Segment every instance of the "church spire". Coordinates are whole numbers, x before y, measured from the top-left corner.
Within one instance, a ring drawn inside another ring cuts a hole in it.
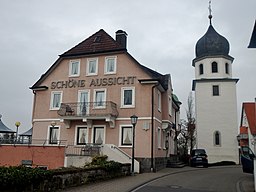
[[[211,0],[209,0],[209,8],[208,6],[209,12],[209,16],[208,17],[210,21],[210,25],[212,25],[211,18],[212,20],[212,13],[211,4]]]

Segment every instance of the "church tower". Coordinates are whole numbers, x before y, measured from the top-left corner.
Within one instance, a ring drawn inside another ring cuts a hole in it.
[[[196,58],[192,61],[192,65],[195,69],[195,79],[193,80],[192,89],[195,93],[196,130],[196,134],[197,140],[196,147],[206,149],[209,163],[224,161],[232,161],[238,163],[239,161],[237,137],[238,133],[237,108],[236,83],[239,79],[232,78],[232,65],[234,58],[229,55],[229,43],[227,39],[216,32],[212,24],[212,19],[211,10],[209,6],[210,13],[209,18],[210,23],[206,33],[197,41],[195,49]]]

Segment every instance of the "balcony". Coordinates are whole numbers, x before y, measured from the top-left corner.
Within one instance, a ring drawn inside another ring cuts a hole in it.
[[[62,103],[57,113],[61,116],[63,120],[69,128],[69,121],[71,120],[75,120],[82,119],[84,123],[85,122],[90,125],[92,120],[103,119],[104,119],[108,122],[110,122],[110,126],[113,127],[114,125],[114,121],[118,115],[117,106],[114,102],[109,101],[105,101],[103,102],[87,102],[67,103]]]

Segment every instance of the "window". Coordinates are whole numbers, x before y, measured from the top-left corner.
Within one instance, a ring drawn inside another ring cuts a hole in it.
[[[169,99],[169,115],[173,116],[172,115],[172,97],[170,95],[168,101]]]
[[[89,90],[79,90],[78,93],[78,114],[83,115],[81,116],[88,114],[89,112],[89,99],[90,95]]]
[[[161,92],[160,91],[156,92],[158,93],[158,111],[161,112]]]
[[[220,146],[221,142],[220,144],[220,132],[218,131],[217,130],[214,134],[214,145],[216,146]]]
[[[58,144],[59,136],[59,127],[51,127],[53,126],[49,127],[49,144]]]
[[[51,100],[50,109],[53,110],[57,110],[61,107],[60,106],[62,99],[62,92],[58,91],[53,91],[51,94]]]
[[[216,62],[212,62],[212,73],[218,73],[218,64]]]
[[[132,146],[132,126],[121,126],[121,145],[124,146]]]
[[[219,96],[219,86],[217,85],[213,85],[212,88],[213,92],[213,96]]]
[[[134,107],[135,105],[135,88],[133,87],[128,87],[126,88],[121,88],[121,107]]]
[[[161,129],[159,126],[157,132],[158,144],[158,148],[159,148],[163,147],[160,145],[162,145],[161,136]]]
[[[199,74],[202,75],[204,73],[203,64],[200,64],[199,67]]]
[[[102,126],[98,127],[94,127],[93,132],[94,130],[93,143],[96,144],[103,144],[105,139],[105,134],[104,127],[100,127]]]
[[[90,75],[97,75],[98,71],[98,59],[96,58],[90,58],[92,59],[88,59],[87,62],[87,73],[85,74]]]
[[[71,60],[69,64],[69,76],[72,77],[79,76],[80,72],[80,61],[78,60]]]
[[[84,145],[89,142],[86,141],[88,140],[87,133],[87,127],[77,127],[76,143],[76,145]]]
[[[103,107],[105,106],[106,96],[106,90],[104,89],[100,89],[98,90],[94,90],[94,103],[95,101],[94,107]]]
[[[106,57],[105,60],[105,74],[112,74],[116,73],[116,57]]]
[[[226,74],[229,74],[229,64],[227,63],[225,63],[225,70]]]

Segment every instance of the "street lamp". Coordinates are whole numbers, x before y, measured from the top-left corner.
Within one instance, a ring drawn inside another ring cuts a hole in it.
[[[133,126],[133,131],[131,132],[133,132],[132,147],[132,168],[131,166],[132,172],[132,177],[134,174],[134,154],[135,140],[135,128],[137,121],[138,117],[135,115],[133,115],[129,118],[131,118],[131,123]]]
[[[18,133],[18,129],[21,124],[21,123],[17,121],[15,124],[16,128],[17,128],[16,131],[16,141],[17,143]]]

